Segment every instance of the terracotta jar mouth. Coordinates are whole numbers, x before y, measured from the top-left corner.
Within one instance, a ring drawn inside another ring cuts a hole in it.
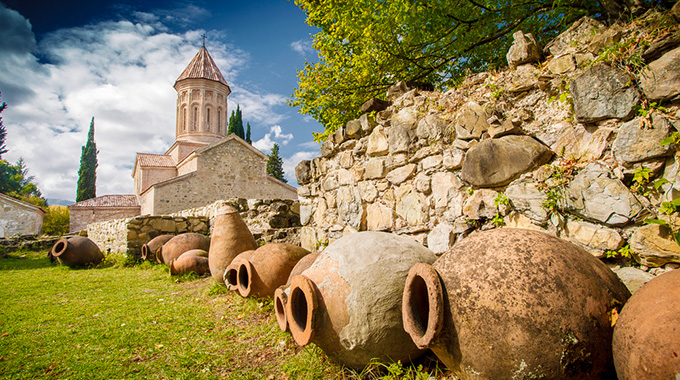
[[[141,256],[142,260],[147,260],[147,258],[149,255],[149,249],[147,244],[143,244],[141,248]]]
[[[441,330],[444,310],[442,288],[438,273],[430,264],[419,263],[410,268],[405,284],[402,303],[402,315],[404,328],[418,348],[428,348]]]
[[[52,255],[56,257],[57,257],[63,254],[66,250],[68,246],[68,243],[66,239],[61,239],[54,245]]]
[[[303,275],[296,275],[291,280],[290,290],[286,307],[286,316],[288,323],[288,327],[296,343],[303,346],[311,342],[314,332],[315,311],[318,303],[317,298],[317,289],[313,282]]]
[[[251,263],[248,261],[244,261],[238,266],[237,277],[237,287],[239,294],[243,297],[247,297],[251,294],[252,284],[252,275],[253,269]]]
[[[285,291],[285,290],[281,288],[276,288],[274,296],[274,306],[275,316],[278,324],[280,328],[284,332],[288,330],[288,325],[286,313],[286,305],[288,300],[288,296]]]
[[[161,248],[156,251],[155,255],[157,263],[163,263],[162,252],[162,248]]]
[[[229,266],[226,270],[223,277],[223,280],[227,288],[231,289],[237,286],[238,273],[238,269],[237,268],[233,266]]]

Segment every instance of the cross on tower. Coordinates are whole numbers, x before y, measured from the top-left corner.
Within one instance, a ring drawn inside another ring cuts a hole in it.
[[[205,33],[201,35],[201,36],[203,40],[203,47],[205,47],[205,42],[207,37]]]

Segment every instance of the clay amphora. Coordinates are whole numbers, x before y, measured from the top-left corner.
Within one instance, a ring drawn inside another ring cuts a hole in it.
[[[93,241],[88,238],[80,236],[75,236],[67,239],[63,238],[57,241],[51,250],[52,254],[62,265],[66,265],[70,267],[76,267],[90,265],[97,265],[103,260],[104,256],[100,249]]]
[[[613,369],[611,352],[612,318],[623,306],[630,294],[615,274],[596,258],[581,248],[569,242],[538,231],[515,229],[496,229],[475,234],[457,243],[432,265],[419,264],[410,269],[403,295],[403,309],[404,327],[418,347],[431,349],[456,377],[462,379],[598,379],[612,375]]]
[[[295,245],[284,243],[269,243],[255,250],[250,257],[239,264],[237,278],[237,287],[240,295],[244,297],[254,296],[265,297],[273,297],[276,288],[286,283],[293,268],[298,262],[302,258],[311,252],[301,247]]]
[[[160,248],[158,256],[162,257],[162,262],[168,265],[185,252],[194,249],[199,249],[209,251],[210,245],[210,238],[198,233],[185,233],[175,236],[169,240]]]
[[[156,253],[162,246],[164,244],[169,240],[174,237],[174,235],[168,234],[164,234],[156,237],[152,239],[141,247],[141,260],[156,260]]]
[[[360,370],[376,358],[382,361],[397,361],[408,362],[420,356],[424,352],[416,347],[402,327],[401,307],[403,287],[409,268],[419,262],[434,262],[436,257],[431,251],[409,238],[382,232],[357,232],[338,239],[321,252],[313,264],[301,274],[291,277],[290,293],[286,307],[288,326],[297,344],[304,345],[313,342],[330,357],[348,367]]]
[[[615,325],[613,339],[613,354],[617,375],[620,380],[653,379],[677,379],[680,372],[680,269],[665,273],[651,280],[634,293],[624,307]]]
[[[276,289],[274,295],[274,307],[276,319],[281,331],[288,331],[288,326],[285,309],[287,302],[290,289],[290,282],[292,277],[301,273],[312,265],[318,256],[318,253],[313,253],[305,256],[301,259],[298,262],[293,268],[285,285],[283,285]]]
[[[248,250],[241,253],[237,255],[227,267],[223,276],[223,280],[226,287],[230,290],[234,291],[238,291],[237,285],[238,273],[238,269],[241,263],[247,261],[251,257],[255,250]]]
[[[199,275],[209,273],[208,252],[200,249],[194,249],[185,252],[169,264],[170,268],[170,276],[185,274],[186,273],[195,273]]]
[[[212,233],[210,255],[209,254],[210,271],[213,278],[217,283],[224,284],[223,278],[226,268],[237,255],[242,252],[256,249],[257,245],[253,236],[246,225],[241,218],[237,210],[228,205],[221,208],[217,213],[215,219],[215,225]]]

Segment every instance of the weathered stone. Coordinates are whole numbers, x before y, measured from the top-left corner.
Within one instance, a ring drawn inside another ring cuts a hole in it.
[[[653,61],[657,59],[667,52],[675,48],[680,45],[680,31],[676,31],[675,33],[668,34],[659,39],[654,41],[640,56],[647,62]]]
[[[387,138],[384,133],[382,127],[378,126],[379,127],[374,128],[368,139],[366,154],[370,156],[379,156],[386,155],[389,151],[389,146]]]
[[[366,215],[366,220],[367,230],[372,231],[389,231],[392,229],[394,221],[393,214],[393,210],[386,206],[378,203],[374,203],[367,206]]]
[[[590,42],[598,33],[606,28],[604,24],[588,17],[584,17],[575,22],[564,32],[559,35],[544,47],[544,51],[546,54],[550,54],[556,57],[563,54],[576,52],[580,48]]]
[[[295,173],[297,180],[298,184],[301,185],[307,184],[311,181],[312,177],[311,172],[311,161],[307,160],[303,160],[295,167]]]
[[[576,176],[572,182],[568,184],[565,191],[566,205],[567,210],[583,218],[613,226],[621,226],[634,219],[643,208],[641,204],[634,195],[620,180],[616,179],[608,169],[600,164],[595,162],[590,164]]]
[[[538,226],[530,219],[524,215],[516,212],[513,212],[504,217],[504,228],[518,228],[545,232],[547,231]]]
[[[611,128],[598,128],[593,131],[585,127],[581,124],[571,125],[562,130],[558,140],[550,147],[554,152],[559,155],[566,158],[573,158],[585,161],[591,161],[600,158],[608,145],[608,139],[612,132]]]
[[[311,205],[301,205],[300,208],[300,222],[302,226],[309,224],[310,220],[311,220],[312,212],[313,210]]]
[[[554,58],[548,63],[547,67],[550,72],[557,75],[560,75],[572,72],[576,69],[576,63],[573,55],[569,54],[565,54]]]
[[[524,34],[522,31],[518,31],[513,34],[514,41],[506,55],[507,62],[512,69],[522,64],[537,62],[541,60],[541,49],[531,33]]]
[[[448,250],[455,242],[455,227],[449,224],[443,223],[434,227],[431,232],[427,236],[427,244],[428,248],[436,254],[440,254]]]
[[[466,140],[458,139],[458,138],[454,140],[453,144],[452,144],[454,148],[465,151],[469,150],[471,147],[475,146],[478,142],[478,140]]]
[[[671,13],[677,22],[680,22],[680,2],[676,2],[672,8],[671,11]]]
[[[610,228],[604,227],[583,221],[569,221],[566,226],[569,240],[582,246],[593,255],[599,258],[604,257],[606,251],[616,251],[623,245],[624,241],[618,232]]]
[[[362,131],[363,134],[367,134],[371,132],[377,124],[374,116],[370,116],[367,114],[363,114],[359,119]]]
[[[364,113],[373,112],[373,111],[377,112],[386,109],[391,103],[388,101],[382,100],[374,97],[364,103],[361,107],[361,111]]]
[[[619,26],[615,24],[605,30],[601,33],[599,33],[593,37],[592,41],[588,44],[587,51],[593,54],[599,54],[602,49],[613,45],[617,43],[621,40],[622,36],[622,30]]]
[[[303,227],[300,231],[300,241],[301,247],[310,251],[313,252],[317,251],[318,246],[318,242],[316,232],[314,228],[310,227]]]
[[[403,152],[408,152],[415,137],[415,131],[411,128],[404,124],[399,123],[393,125],[389,135],[389,152],[393,154]]]
[[[362,200],[366,202],[371,203],[377,198],[378,194],[377,187],[372,183],[367,181],[363,181],[358,183],[357,187]]]
[[[637,268],[633,267],[624,267],[614,270],[614,272],[624,284],[632,294],[639,289],[646,283],[653,279],[655,277],[649,273]]]
[[[532,183],[526,183],[518,182],[512,184],[506,189],[505,194],[515,210],[523,214],[540,225],[544,225],[548,220],[548,213],[544,205],[547,198],[546,194],[538,190],[536,184]]]
[[[497,138],[508,135],[515,134],[522,134],[522,129],[518,126],[522,125],[520,120],[513,120],[507,119],[500,123],[490,124],[488,131],[489,136],[492,138]]]
[[[176,228],[176,224],[175,224],[174,220],[170,219],[152,219],[149,224],[151,228],[158,231],[167,232],[175,232]],[[144,231],[144,228],[142,228],[142,231]]]
[[[422,169],[422,170],[426,170],[439,167],[442,165],[443,159],[443,155],[434,155],[425,158],[421,161]]]
[[[631,250],[633,250],[636,261],[642,265],[649,267],[659,267],[669,263],[680,263],[680,247],[673,237],[673,233],[668,227],[655,224],[650,224],[638,228],[633,234],[629,240]]]
[[[487,120],[489,116],[480,105],[474,102],[468,102],[462,109],[457,119],[455,128],[458,139],[468,140],[473,139],[479,139],[484,132],[488,130],[489,126]]]
[[[474,220],[485,219],[492,219],[498,212],[495,204],[495,200],[498,195],[498,192],[488,189],[478,189],[473,193],[471,197],[466,200],[463,206],[463,213],[466,218]]]
[[[321,152],[322,156],[323,157],[327,158],[332,156],[333,155],[335,151],[335,147],[329,136],[329,138],[322,144],[321,148]]]
[[[425,194],[429,194],[431,191],[431,181],[429,176],[421,172],[416,177],[413,182],[416,189],[417,190]]]
[[[338,162],[342,168],[346,169],[350,169],[354,163],[354,161],[353,156],[351,151],[342,151],[338,156]]]
[[[355,186],[343,186],[338,189],[337,195],[338,213],[341,220],[356,230],[360,229],[362,220],[364,216],[364,210],[362,204],[361,198],[357,189]]]
[[[365,179],[376,179],[385,177],[386,170],[384,160],[383,158],[370,158],[366,163],[364,175]]]
[[[431,144],[421,148],[411,157],[410,162],[417,162],[429,156],[437,154],[442,151],[442,146],[439,144]]]
[[[442,138],[445,136],[447,127],[446,123],[440,117],[436,115],[429,114],[418,122],[416,132],[417,137],[428,141],[437,140]]]
[[[651,115],[652,119],[652,125],[645,125],[642,118],[636,118],[624,124],[620,127],[616,138],[612,146],[612,150],[616,158],[621,162],[625,164],[630,164],[672,154],[673,150],[670,144],[661,146],[659,143],[668,136],[671,130],[671,123],[661,114],[656,112]]]
[[[388,173],[386,177],[388,181],[395,185],[399,185],[414,174],[416,169],[416,164],[409,164],[404,166],[396,168]]]
[[[408,88],[405,81],[400,81],[389,87],[386,96],[387,101],[393,101],[408,92]]]
[[[655,100],[668,99],[680,94],[680,46],[666,53],[660,58],[650,63],[642,72],[640,78],[640,84],[646,96],[651,100]]]
[[[443,155],[443,162],[444,168],[451,170],[461,168],[465,154],[464,150],[454,148],[453,149],[445,151]]]
[[[510,135],[495,139],[484,140],[469,150],[466,155],[463,164],[461,174],[463,180],[475,186],[482,187],[495,187],[507,184],[525,172],[548,161],[553,154],[548,148],[531,137],[525,136]]]
[[[354,177],[351,171],[343,168],[344,169],[339,169],[337,173],[338,182],[340,186],[346,185],[350,185],[355,183]]]
[[[537,87],[539,83],[538,77],[540,73],[533,64],[525,64],[518,67],[515,71],[511,73],[511,80],[506,89],[509,92],[514,93],[518,93],[530,90]]]
[[[325,178],[322,183],[322,189],[325,191],[331,191],[335,189],[339,186],[336,175],[332,175]]]
[[[402,110],[392,115],[390,123],[393,126],[397,125],[401,125],[405,128],[409,130],[415,129],[417,125],[419,116],[417,111],[414,108],[410,107]]]
[[[450,172],[436,172],[431,179],[432,197],[435,208],[446,208],[455,193],[462,189],[464,186],[455,174]]]
[[[397,196],[396,213],[411,226],[420,225],[427,221],[428,215],[428,210],[426,201],[423,195],[418,192],[410,185],[406,185],[399,188]]]
[[[331,135],[332,137],[332,141],[336,147],[343,143],[346,139],[345,130],[344,126],[341,126],[337,128],[337,130]]]
[[[408,161],[408,155],[405,153],[396,153],[398,154],[391,155],[387,157],[386,156],[385,162],[386,168],[388,171],[401,166],[405,165]]]
[[[572,81],[569,90],[573,99],[576,119],[581,122],[592,123],[602,120],[612,118],[627,119],[634,115],[634,108],[640,100],[640,94],[633,84],[629,75],[604,63],[597,63]]]
[[[352,138],[352,139],[360,137],[362,133],[362,128],[360,120],[356,119],[348,122],[345,126],[345,134],[347,138]]]

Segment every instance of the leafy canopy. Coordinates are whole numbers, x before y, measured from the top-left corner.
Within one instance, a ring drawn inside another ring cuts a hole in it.
[[[284,176],[283,163],[282,159],[279,154],[279,145],[276,143],[274,143],[269,156],[266,167],[267,174],[284,182],[287,183],[287,181]]]
[[[315,134],[316,141],[322,141],[339,127],[360,115],[360,105],[374,96],[382,97],[390,85],[400,80],[421,82],[443,88],[453,85],[466,73],[485,71],[505,64],[505,55],[512,41],[512,33],[520,29],[531,33],[543,43],[584,15],[599,16],[606,14],[604,5],[623,3],[619,0],[492,0],[359,0],[347,1],[325,0],[295,0],[296,4],[307,13],[307,24],[320,28],[320,32],[313,36],[313,45],[319,56],[319,63],[306,62],[303,70],[298,72],[299,82],[290,105],[300,107],[301,113],[310,115],[325,126],[325,133]]]

